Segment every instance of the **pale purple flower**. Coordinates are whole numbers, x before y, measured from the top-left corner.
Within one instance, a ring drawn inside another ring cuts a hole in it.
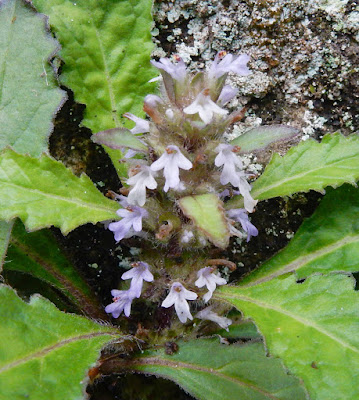
[[[146,218],[148,216],[148,212],[144,209],[140,207],[136,206],[128,206],[125,209],[121,208],[116,212],[118,216],[123,217],[120,221],[109,223],[108,229],[114,232],[114,237],[117,242],[125,238],[131,237],[142,230],[142,218]]]
[[[235,153],[237,148],[228,144],[220,144],[215,150],[218,154],[215,159],[215,165],[218,167],[224,166],[220,177],[220,181],[222,185],[230,183],[235,187],[239,187],[239,182],[238,169],[240,172],[243,168],[242,162]]]
[[[168,308],[173,305],[175,306],[175,310],[179,319],[184,324],[188,319],[193,320],[193,318],[190,312],[189,305],[187,300],[194,300],[197,298],[197,294],[193,292],[188,290],[179,282],[174,282],[171,287],[170,292],[162,303],[162,307]]]
[[[250,59],[249,55],[243,54],[236,56],[231,55],[233,54],[226,54],[221,60],[222,51],[216,55],[215,59],[210,68],[208,75],[210,79],[218,79],[227,73],[232,72],[236,73],[240,75],[245,76],[250,73],[249,67],[248,69],[247,64]]]
[[[132,264],[132,269],[126,272],[122,276],[123,280],[131,279],[131,285],[129,290],[133,293],[135,297],[139,298],[141,294],[143,283],[143,281],[152,282],[154,278],[152,274],[149,270],[149,264],[140,261]]]
[[[232,324],[232,320],[228,318],[219,316],[218,314],[212,311],[212,306],[209,306],[199,312],[195,315],[196,318],[204,320],[208,320],[216,323],[222,328],[228,331],[229,331],[228,326]]]
[[[153,65],[157,68],[164,71],[169,74],[172,78],[180,82],[184,81],[186,77],[186,66],[182,59],[179,57],[176,58],[177,63],[173,63],[167,58],[162,58],[158,61],[151,60],[152,65]]]
[[[197,287],[201,288],[205,285],[207,287],[208,291],[204,296],[203,298],[205,302],[208,302],[212,296],[213,293],[216,288],[216,285],[224,285],[228,282],[223,278],[222,278],[214,273],[213,272],[213,268],[211,267],[204,267],[197,272],[197,276],[198,278],[195,283]]]
[[[223,166],[222,172],[220,177],[220,181],[222,185],[230,183],[234,186],[238,188],[240,193],[244,199],[244,203],[245,207],[248,212],[253,212],[254,208],[258,201],[252,198],[250,194],[251,186],[247,181],[245,172],[242,170],[243,166],[241,160],[237,157],[236,152],[236,147],[228,144],[221,144],[215,149],[218,153],[215,159],[215,165],[219,167]]]
[[[125,290],[127,291],[112,289],[111,293],[113,297],[113,302],[105,307],[105,313],[112,313],[113,318],[118,318],[121,313],[124,312],[125,316],[129,317],[131,310],[131,305],[134,298],[136,297],[134,292],[130,290]]]
[[[214,114],[227,115],[228,111],[221,108],[215,103],[211,99],[208,93],[208,89],[206,89],[199,93],[193,102],[187,107],[183,109],[183,112],[187,114],[194,114],[198,113],[203,122],[206,124],[210,123],[212,119]]]
[[[142,165],[139,172],[132,176],[127,180],[127,184],[133,186],[130,191],[128,195],[128,202],[131,204],[136,204],[140,206],[144,205],[146,201],[146,188],[150,189],[154,189],[157,187],[157,183],[154,178],[153,173],[149,166]]]
[[[131,113],[128,112],[124,114],[124,117],[135,122],[135,127],[134,127],[131,129],[130,130],[132,134],[136,134],[145,133],[149,132],[149,123],[148,121],[143,119],[136,116]]]
[[[233,185],[238,187],[239,189],[240,194],[243,196],[244,200],[244,206],[247,211],[251,213],[258,202],[258,200],[254,200],[250,194],[251,188],[251,187],[246,178],[246,175],[244,171],[239,171],[238,174],[239,178],[238,185]]]
[[[159,96],[151,94],[147,95],[146,95],[144,99],[144,103],[149,107],[152,108],[156,108],[158,104],[164,103],[163,102],[163,101]]]
[[[257,236],[258,234],[258,230],[249,220],[249,218],[246,210],[244,209],[232,209],[228,211],[227,212],[228,217],[240,223],[244,231],[247,232],[247,242],[249,242],[250,238],[253,236]]]
[[[152,171],[158,171],[162,169],[164,170],[165,183],[164,190],[166,192],[171,188],[175,189],[180,187],[179,168],[186,170],[192,169],[192,164],[181,152],[177,146],[173,145],[168,145],[166,150],[159,159],[154,162],[150,167]]]
[[[229,85],[225,85],[222,89],[222,90],[218,98],[217,103],[219,106],[223,106],[231,100],[237,95],[238,91],[238,89],[234,88]]]

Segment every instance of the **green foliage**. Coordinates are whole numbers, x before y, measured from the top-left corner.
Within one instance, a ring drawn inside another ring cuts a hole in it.
[[[310,190],[323,191],[325,187],[330,186],[337,187],[345,183],[355,183],[359,178],[359,135],[356,134],[346,137],[338,133],[325,135],[321,143],[319,143],[312,139],[302,142],[297,146],[290,149],[286,155],[282,157],[277,154],[275,154],[263,173],[252,185],[252,189],[251,194],[254,199],[263,200],[279,196],[287,196],[297,192],[306,192]],[[228,207],[241,206],[243,200],[236,198],[227,203]]]
[[[1,322],[0,331],[1,344],[0,361],[0,400],[20,400],[24,399],[35,400],[75,400],[80,399],[82,394],[81,381],[85,378],[87,369],[97,360],[101,347],[116,336],[116,330],[96,323],[83,317],[63,313],[47,300],[36,295],[31,298],[30,303],[24,303],[13,290],[6,286],[0,286],[0,293],[1,304],[0,313]]]
[[[297,135],[298,135],[299,131],[295,128],[289,126],[281,125],[272,125],[270,126],[260,126],[252,129],[246,132],[237,138],[231,141],[230,144],[236,146],[240,147],[239,154],[254,152],[261,150],[263,150],[274,143],[287,141]]]
[[[195,224],[206,236],[209,240],[217,246],[223,248],[227,248],[229,241],[229,233],[221,202],[215,194],[202,194],[204,195],[188,196],[180,199],[178,203],[181,209],[186,216],[193,220]]]
[[[147,146],[144,144],[134,135],[126,128],[116,128],[100,132],[90,138],[96,143],[105,145],[113,149],[120,149],[123,147],[131,148],[132,149],[142,151],[147,151]]]
[[[217,296],[229,302],[255,322],[259,330],[264,335],[269,354],[280,357],[291,372],[303,380],[312,399],[335,400],[343,398],[350,400],[356,400],[359,396],[358,380],[359,374],[359,303],[358,292],[354,291],[354,278],[339,274],[324,276],[313,276],[301,283],[297,283],[293,275],[279,277],[265,283],[250,287],[227,287],[219,289]]]
[[[64,99],[64,92],[57,88],[52,69],[48,63],[48,58],[56,52],[58,44],[45,29],[44,17],[36,14],[20,0],[7,0],[0,3],[0,148],[10,145],[18,152],[38,156],[43,152],[47,152],[48,137],[52,129],[51,119]]]
[[[64,234],[81,225],[90,222],[94,223],[105,220],[117,218],[115,211],[119,208],[118,203],[103,196],[95,187],[90,179],[84,175],[77,177],[61,163],[44,155],[38,159],[20,155],[10,150],[5,150],[0,157],[0,197],[1,201],[0,218],[8,221],[15,217],[20,217],[28,230],[35,230],[53,225],[60,228]]]
[[[296,378],[287,374],[279,360],[266,357],[264,346],[262,342],[249,342],[242,344],[223,345],[219,343],[219,337],[209,339],[199,339],[186,342],[182,341],[178,342],[179,352],[172,355],[166,355],[163,350],[145,352],[144,356],[133,361],[135,371],[153,374],[173,380],[192,395],[201,400],[209,400],[248,399],[252,400],[267,399],[294,399],[298,400],[306,398],[305,391]],[[236,327],[236,334],[240,336],[240,328]]]
[[[83,309],[85,313],[94,318],[106,318],[100,305],[96,304],[95,299],[88,286],[76,270],[59,249],[56,241],[51,232],[47,230],[43,230],[31,233],[27,233],[20,221],[16,221],[12,233],[11,240],[4,269],[6,271],[16,271],[32,275],[37,278],[42,280],[55,287],[62,292],[80,309]]]
[[[251,285],[272,279],[274,277],[288,272],[295,271],[298,278],[302,278],[314,273],[323,273],[343,271],[350,272],[355,272],[359,270],[359,190],[348,185],[335,190],[329,188],[327,194],[311,218],[305,221],[289,244],[280,252],[244,279],[241,283]]]
[[[91,129],[94,133],[121,126],[120,117],[125,112],[130,112],[139,116],[143,115],[142,109],[144,96],[152,91],[155,85],[147,83],[155,75],[149,62],[153,46],[150,32],[152,24],[151,10],[152,0],[79,0],[75,2],[68,0],[33,0],[33,4],[39,12],[49,15],[49,22],[62,46],[61,56],[65,63],[61,75],[61,82],[73,90],[76,101],[86,104],[85,116],[83,124]],[[112,150],[108,151],[117,169],[120,152]]]
[[[3,221],[0,220],[0,272],[1,272],[4,261],[5,261],[6,253],[8,247],[9,241],[11,234],[13,224],[11,221],[10,223]]]

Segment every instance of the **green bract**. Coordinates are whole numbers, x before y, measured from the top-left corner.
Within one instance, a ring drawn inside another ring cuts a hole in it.
[[[7,221],[15,217],[20,217],[29,231],[51,226],[59,227],[63,233],[67,233],[80,225],[90,222],[94,223],[105,220],[117,218],[115,212],[119,207],[117,203],[106,198],[97,190],[90,179],[84,175],[77,177],[61,163],[52,159],[45,155],[38,159],[20,155],[10,150],[5,150],[0,156],[0,217]]]
[[[312,399],[319,399],[334,400],[341,399],[344,393],[347,400],[356,400],[359,395],[359,389],[355,383],[358,379],[359,363],[359,337],[357,333],[359,328],[359,303],[358,292],[354,291],[354,278],[343,275],[313,276],[301,283],[297,283],[293,275],[276,278],[268,282],[247,288],[235,287],[222,287],[216,295],[232,304],[255,322],[259,330],[264,336],[269,353],[274,356],[281,357],[284,363],[292,373],[303,379]]]
[[[252,129],[246,132],[237,138],[231,141],[230,144],[236,146],[240,146],[239,154],[254,152],[262,150],[276,142],[284,142],[289,140],[298,135],[299,131],[295,128],[289,126],[281,125],[272,125],[268,126],[260,126]]]
[[[227,247],[229,242],[229,232],[226,220],[224,214],[221,201],[219,199],[215,194],[203,194],[205,195],[189,196],[180,199],[179,204],[184,214],[193,220],[196,226],[205,234],[207,238],[217,246],[223,248]]]
[[[173,380],[192,395],[201,400],[213,400],[246,399],[257,400],[280,399],[286,400],[291,399],[306,399],[306,394],[304,389],[296,378],[287,374],[279,360],[266,357],[264,347],[262,343],[249,342],[245,344],[224,345],[219,343],[219,337],[209,339],[199,339],[186,342],[182,341],[178,342],[179,352],[168,356],[162,351],[153,351],[147,352],[140,358],[133,360],[129,367],[135,371],[154,374]],[[240,334],[240,327],[236,328],[236,335]]]
[[[43,152],[47,152],[48,138],[52,129],[52,118],[64,99],[64,92],[57,87],[53,76],[53,72],[48,62],[49,58],[54,55],[59,46],[49,33],[45,33],[45,24],[44,17],[36,14],[20,0],[8,0],[0,2],[0,149],[8,145],[12,146],[17,152],[38,156]]]
[[[0,356],[0,400],[19,400],[25,398],[31,400],[75,400],[81,398],[82,390],[82,382],[86,376],[87,369],[97,360],[101,347],[110,340],[115,338],[119,333],[113,328],[100,325],[85,318],[61,312],[49,301],[39,296],[33,296],[28,304],[23,302],[12,289],[6,286],[0,286],[0,292],[1,306],[0,311],[1,319],[0,334],[2,346]]]
[[[150,33],[152,22],[151,10],[152,0],[132,0],[122,1],[104,0],[100,2],[96,0],[80,0],[75,2],[68,0],[32,0],[37,10],[49,16],[49,22],[55,33],[62,47],[61,56],[64,61],[64,65],[61,76],[61,82],[73,91],[76,101],[86,104],[86,109],[83,124],[91,129],[94,133],[121,126],[121,117],[123,113],[130,112],[140,116],[142,113],[143,97],[152,91],[155,86],[147,83],[155,74],[149,62],[153,46]],[[121,152],[110,150],[109,152],[116,168],[119,168],[118,162]]]

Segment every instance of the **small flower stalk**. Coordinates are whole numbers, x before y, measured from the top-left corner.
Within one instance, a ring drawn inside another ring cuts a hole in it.
[[[196,302],[197,318],[211,321],[227,330],[232,321],[214,313],[211,307],[204,308],[203,303],[214,302],[213,294],[218,286],[224,285],[228,282],[218,273],[216,267],[204,266],[209,254],[216,246],[224,250],[228,245],[230,236],[247,235],[247,241],[258,234],[258,230],[250,221],[248,214],[254,211],[257,201],[252,197],[249,179],[241,158],[241,148],[225,141],[225,132],[245,115],[243,110],[231,112],[225,106],[238,94],[238,89],[224,83],[228,74],[233,73],[245,76],[250,74],[248,66],[249,58],[246,54],[234,55],[220,52],[208,70],[194,75],[189,73],[183,60],[176,56],[171,59],[163,58],[152,62],[161,75],[161,97],[150,93],[144,98],[144,110],[148,116],[145,120],[130,113],[123,115],[135,125],[130,129],[120,128],[117,135],[115,130],[101,132],[99,136],[94,135],[96,142],[115,148],[128,148],[126,156],[121,162],[128,164],[128,176],[122,180],[125,186],[121,190],[122,196],[116,196],[121,208],[117,212],[119,220],[109,224],[108,229],[114,233],[115,240],[123,245],[133,236],[141,236],[141,248],[148,263],[141,261],[134,262],[129,270],[122,275],[122,281],[130,280],[130,288],[126,290],[112,290],[113,302],[104,309],[116,319],[122,314],[130,316],[132,302],[141,297],[144,282],[149,282],[154,289],[146,291],[146,302],[149,292],[161,308],[173,307],[180,322],[185,323],[193,320],[190,304]],[[228,200],[238,202],[238,208],[226,206]],[[181,261],[182,251],[186,256],[187,261]],[[169,294],[164,292],[170,286]],[[160,304],[159,298],[165,299]],[[191,256],[195,250],[196,257]]]

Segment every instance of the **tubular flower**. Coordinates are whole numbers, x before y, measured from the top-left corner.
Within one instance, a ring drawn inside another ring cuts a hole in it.
[[[228,144],[220,144],[215,150],[218,154],[215,159],[215,166],[219,167],[223,166],[223,168],[220,179],[221,184],[224,185],[230,183],[237,188],[239,185],[239,178],[237,170],[241,171],[243,167],[242,163],[235,153],[238,149],[236,147]]]
[[[109,224],[108,229],[114,233],[115,240],[118,242],[124,238],[128,238],[133,236],[142,230],[142,218],[146,218],[148,216],[148,212],[144,209],[136,206],[129,206],[125,209],[120,209],[116,212],[118,216],[122,217],[121,221],[114,222]]]
[[[231,100],[237,95],[238,91],[238,89],[234,88],[229,85],[225,85],[222,90],[219,96],[217,101],[218,105],[223,106]]]
[[[136,134],[145,133],[149,132],[149,127],[150,129],[149,122],[132,114],[128,112],[123,115],[123,116],[128,119],[133,121],[137,125],[131,129],[130,130],[132,134]]]
[[[128,202],[131,204],[136,204],[139,206],[143,206],[146,201],[146,188],[150,189],[154,189],[157,187],[157,183],[154,178],[153,173],[150,167],[143,164],[140,168],[139,172],[132,176],[127,180],[127,184],[133,186],[130,191],[128,195]]]
[[[208,75],[210,79],[218,79],[229,72],[233,72],[243,76],[247,76],[250,72],[249,67],[248,69],[247,64],[251,58],[247,55],[243,54],[236,56],[231,55],[233,54],[227,54],[224,52],[219,52],[216,56],[214,61],[211,66]],[[226,55],[221,59],[221,58],[224,53]]]
[[[221,317],[216,313],[212,311],[212,306],[209,306],[199,312],[195,315],[196,318],[204,320],[208,320],[216,323],[222,328],[228,331],[228,326],[232,324],[232,320],[228,318],[224,317]]]
[[[197,298],[197,294],[193,292],[186,289],[182,284],[178,282],[174,282],[171,287],[170,292],[162,303],[162,307],[167,308],[171,307],[173,305],[175,306],[175,310],[179,319],[183,323],[185,323],[187,319],[194,320],[190,312],[189,305],[187,300],[194,300]]]
[[[253,236],[257,236],[258,234],[258,230],[249,220],[248,214],[247,213],[245,209],[232,209],[228,211],[227,212],[228,217],[238,222],[240,222],[243,229],[247,234],[247,242],[249,242],[250,238]]]
[[[141,262],[133,263],[132,266],[133,268],[122,275],[123,280],[131,279],[131,285],[129,290],[133,293],[135,297],[139,298],[141,294],[143,283],[143,281],[150,282],[154,281],[153,274],[149,270],[149,266],[147,263],[139,261]]]
[[[186,170],[192,169],[192,164],[181,152],[177,146],[173,145],[169,145],[166,150],[159,159],[154,162],[150,167],[152,171],[158,171],[162,169],[164,170],[165,183],[164,190],[166,193],[170,188],[177,189],[181,188],[179,174],[179,168]]]
[[[224,285],[228,282],[225,279],[220,277],[220,276],[213,273],[213,268],[211,267],[204,267],[197,272],[197,276],[198,278],[195,283],[197,287],[201,288],[205,285],[207,287],[208,291],[204,296],[203,298],[206,303],[210,300],[215,289],[216,289],[216,285]]]
[[[182,59],[178,57],[176,58],[178,62],[174,64],[167,58],[162,58],[161,57],[159,61],[156,61],[152,60],[151,63],[157,68],[164,71],[170,75],[171,77],[177,81],[182,82],[185,80],[186,76],[186,66]]]
[[[239,188],[239,193],[243,196],[244,200],[245,209],[249,212],[253,212],[254,208],[258,201],[252,198],[250,194],[251,187],[249,183],[247,182],[245,173],[242,169],[243,165],[241,161],[236,155],[237,148],[228,144],[221,144],[214,150],[218,152],[218,154],[215,159],[215,165],[219,167],[223,166],[222,172],[220,177],[220,181],[222,185],[230,183],[235,187]]]
[[[124,312],[125,316],[128,317],[130,316],[132,300],[136,297],[134,292],[130,289],[125,291],[113,289],[111,293],[113,297],[113,302],[105,307],[105,313],[112,313],[113,318],[118,318],[121,313]]]
[[[227,115],[228,111],[223,109],[216,104],[211,99],[209,95],[209,91],[206,89],[199,93],[193,102],[187,107],[183,109],[183,112],[187,114],[194,114],[198,113],[203,122],[206,124],[210,123],[212,119],[214,114]]]

